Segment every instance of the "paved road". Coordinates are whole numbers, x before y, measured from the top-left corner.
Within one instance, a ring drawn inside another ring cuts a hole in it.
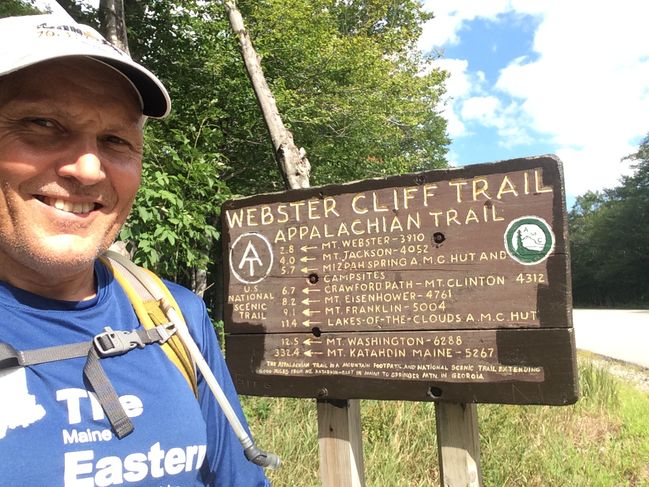
[[[649,368],[649,310],[608,310],[574,309],[573,314],[573,321],[577,348],[590,351],[598,354],[636,364]]]

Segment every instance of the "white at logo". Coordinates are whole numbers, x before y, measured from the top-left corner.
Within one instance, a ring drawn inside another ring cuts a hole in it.
[[[245,284],[255,284],[260,282],[269,274],[273,264],[273,252],[271,244],[266,237],[258,233],[252,232],[241,234],[231,245],[229,255],[229,264],[232,273],[237,280]]]
[[[254,265],[256,264],[263,267],[263,263],[260,257],[251,240],[249,240],[246,248],[239,264],[238,269],[242,270],[246,263],[249,264],[249,275],[253,278],[255,274],[255,270]]]

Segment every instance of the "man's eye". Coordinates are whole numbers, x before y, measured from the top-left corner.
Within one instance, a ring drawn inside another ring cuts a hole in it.
[[[31,118],[33,119],[29,119],[29,122],[40,127],[49,128],[56,128],[57,124],[53,121],[48,119],[38,118]]]
[[[101,143],[108,149],[115,151],[134,151],[138,152],[136,147],[129,139],[125,138],[115,135],[107,135],[101,138]]]
[[[119,145],[130,145],[129,142],[122,138],[121,137],[109,135],[104,138],[104,141],[110,144]]]

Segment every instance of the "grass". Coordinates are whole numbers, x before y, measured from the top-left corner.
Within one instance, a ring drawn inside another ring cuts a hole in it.
[[[481,443],[481,466],[484,486],[581,486],[588,487],[649,486],[649,396],[622,382],[582,356],[579,363],[581,398],[575,405],[563,407],[535,406],[478,405],[478,413]],[[361,403],[366,486],[405,486],[410,487],[439,485],[434,404],[399,401],[367,401]],[[243,404],[258,445],[279,454],[283,462],[282,469],[268,473],[274,487],[298,487],[319,486],[317,423],[315,400],[245,397]]]

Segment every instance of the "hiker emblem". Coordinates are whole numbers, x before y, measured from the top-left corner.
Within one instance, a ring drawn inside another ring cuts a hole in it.
[[[544,219],[534,216],[524,216],[510,222],[505,232],[504,239],[505,247],[510,257],[521,264],[528,265],[537,264],[545,260],[554,249],[555,239],[554,235],[550,226]]]
[[[261,282],[269,273],[273,264],[273,254],[271,245],[265,236],[254,232],[241,234],[232,244],[230,250],[230,257],[229,261],[231,270],[236,279],[245,284],[255,284]]]

